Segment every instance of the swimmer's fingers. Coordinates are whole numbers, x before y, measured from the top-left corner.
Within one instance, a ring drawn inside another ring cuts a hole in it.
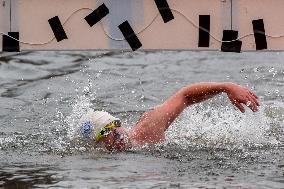
[[[233,100],[233,104],[243,113],[245,112],[245,108],[241,105],[241,103],[235,100],[234,102]]]
[[[246,105],[254,112],[258,111],[256,100],[256,98],[255,100],[252,96],[248,96],[247,99],[247,104]]]
[[[248,92],[257,99],[258,99],[258,96],[254,93],[251,91]]]
[[[247,90],[247,95],[250,99],[252,102],[255,102],[253,103],[257,105],[255,106],[260,106],[258,99],[258,96],[254,93],[248,89]]]
[[[254,96],[251,97],[254,99],[254,100],[257,106],[261,106],[260,105],[258,98],[257,98]]]
[[[257,106],[260,106],[258,99],[258,96],[253,92],[247,89],[248,93],[248,95],[252,97],[253,100]]]
[[[260,106],[260,104],[258,100],[258,98],[254,93],[250,92],[250,94],[252,97],[257,106]]]

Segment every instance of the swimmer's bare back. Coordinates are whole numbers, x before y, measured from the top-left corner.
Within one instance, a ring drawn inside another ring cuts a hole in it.
[[[203,82],[201,83],[193,84],[185,87],[176,92],[173,96],[169,97],[164,103],[147,112],[142,115],[140,119],[134,127],[130,130],[128,134],[129,138],[134,145],[143,145],[147,143],[157,143],[163,141],[165,138],[165,132],[170,125],[178,116],[183,110],[189,106],[203,101],[223,92],[225,92],[232,103],[234,105],[244,114],[245,110],[242,104],[246,105],[254,112],[258,110],[259,103],[257,95],[248,89],[239,85],[233,83],[227,82],[222,83],[212,82]]]

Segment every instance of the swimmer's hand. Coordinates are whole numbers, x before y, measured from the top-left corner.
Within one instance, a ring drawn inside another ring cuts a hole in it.
[[[260,106],[257,95],[248,89],[239,85],[232,83],[225,83],[224,86],[226,92],[228,96],[228,97],[234,106],[235,105],[243,114],[245,111],[245,109],[242,104],[246,105],[247,106],[254,112],[258,111],[258,106]]]

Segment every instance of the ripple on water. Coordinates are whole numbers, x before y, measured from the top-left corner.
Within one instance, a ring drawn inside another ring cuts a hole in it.
[[[152,187],[163,188],[210,188],[261,188],[265,187],[280,188],[283,184],[283,108],[282,99],[283,69],[279,63],[284,55],[266,54],[222,54],[215,52],[173,52],[108,53],[102,56],[91,52],[36,52],[9,58],[1,59],[0,70],[0,112],[1,122],[0,145],[0,187],[13,188],[13,183],[23,187],[43,187],[72,188],[100,186],[104,187],[106,183],[112,188],[126,187],[137,188],[148,188]],[[244,115],[234,110],[225,97],[218,98],[206,103],[191,107],[182,114],[167,133],[168,141],[155,146],[151,146],[121,154],[109,154],[102,150],[88,149],[83,146],[70,144],[80,117],[88,108],[105,109],[124,119],[124,124],[129,127],[137,121],[141,113],[158,104],[179,88],[190,83],[201,81],[223,81],[226,80],[235,81],[252,87],[261,98],[262,107],[258,113],[253,114],[249,110]],[[58,165],[54,166],[54,160],[46,156],[59,157]],[[46,164],[38,163],[37,158],[42,158]],[[15,162],[23,162],[21,168]],[[81,99],[82,94],[86,99]]]

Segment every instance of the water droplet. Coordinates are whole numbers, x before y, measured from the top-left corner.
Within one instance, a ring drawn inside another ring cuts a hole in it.
[[[83,92],[85,94],[89,93],[90,92],[90,88],[88,87],[84,87]]]
[[[274,78],[277,73],[277,71],[276,71],[274,73],[273,71],[273,76]]]
[[[251,101],[249,101],[246,103],[246,107],[247,105],[248,107],[251,105]]]

